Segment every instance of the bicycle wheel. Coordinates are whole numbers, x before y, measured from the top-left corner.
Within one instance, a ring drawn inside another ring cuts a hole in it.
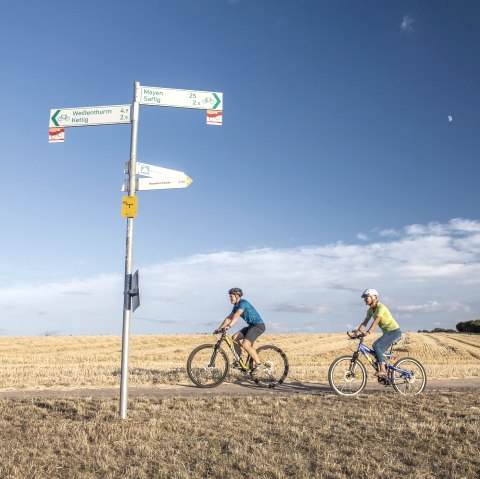
[[[343,396],[352,396],[361,392],[365,387],[367,379],[366,367],[358,360],[353,360],[352,356],[343,356],[334,360],[329,369],[328,374],[329,383],[336,394]]]
[[[425,370],[421,363],[415,359],[411,358],[402,358],[394,364],[394,368],[390,370],[390,379],[395,390],[400,393],[406,395],[416,395],[421,393],[425,388],[427,379]]]
[[[265,345],[257,348],[257,354],[263,366],[264,367],[257,372],[252,373],[252,377],[256,384],[257,384],[271,388],[283,383],[288,374],[289,368],[288,359],[285,353],[278,347],[271,345]]]
[[[204,344],[194,349],[190,354],[187,361],[187,372],[189,377],[194,384],[202,388],[215,387],[222,383],[225,379],[229,370],[229,364],[227,355],[220,347],[215,351],[215,346],[210,344]]]

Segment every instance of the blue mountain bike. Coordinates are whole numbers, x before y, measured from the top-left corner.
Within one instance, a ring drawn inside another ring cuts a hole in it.
[[[368,361],[372,368],[378,371],[377,359],[374,351],[363,344],[365,334],[347,333],[349,339],[358,341],[358,347],[352,356],[343,356],[334,360],[329,369],[328,374],[329,384],[338,395],[345,396],[352,396],[361,393],[367,384],[367,373],[365,365],[359,359],[361,354]],[[405,395],[416,395],[422,393],[425,388],[427,379],[425,369],[418,360],[408,357],[400,359],[393,365],[389,363],[393,356],[393,348],[396,343],[392,343],[389,352],[384,354],[386,361],[386,377],[378,377],[378,382],[386,386],[391,386],[398,392]]]

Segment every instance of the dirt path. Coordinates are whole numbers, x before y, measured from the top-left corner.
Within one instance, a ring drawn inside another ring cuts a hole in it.
[[[186,397],[239,396],[264,395],[273,395],[278,396],[302,394],[319,394],[332,393],[331,389],[327,383],[310,383],[288,382],[273,389],[263,388],[246,381],[232,383],[227,383],[215,388],[199,388],[189,384],[169,385],[145,388],[129,388],[129,397],[173,397],[177,396]],[[119,396],[119,388],[96,388],[95,389],[39,390],[0,391],[0,398],[54,398],[91,397],[95,398]],[[432,380],[427,382],[426,392],[457,390],[471,391],[480,389],[480,378],[472,378],[470,379],[458,379]],[[369,381],[364,393],[375,391],[387,391],[383,385]],[[388,391],[394,391],[388,387]]]

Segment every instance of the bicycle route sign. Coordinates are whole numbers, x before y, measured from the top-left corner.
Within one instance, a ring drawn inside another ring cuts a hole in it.
[[[219,92],[213,92],[190,90],[185,90],[166,88],[141,86],[139,104],[148,105],[169,107],[186,108],[209,110],[223,110],[223,94]]]
[[[136,178],[136,191],[155,190],[165,189],[186,188],[194,181],[183,172],[147,164],[137,162],[136,167],[136,174],[145,177]],[[122,191],[127,191],[129,184],[126,179],[122,187]],[[125,170],[127,173],[127,168]]]
[[[125,105],[97,106],[90,107],[70,108],[54,109],[50,110],[49,128],[67,127],[90,126],[116,124],[131,123],[131,105]]]

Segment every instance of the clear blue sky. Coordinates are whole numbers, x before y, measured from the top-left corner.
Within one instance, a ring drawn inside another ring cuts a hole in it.
[[[0,335],[73,334],[121,334],[126,222],[120,216],[124,163],[129,160],[130,125],[67,128],[65,144],[48,144],[49,109],[132,103],[134,80],[143,85],[224,92],[223,127],[206,126],[204,111],[140,106],[138,161],[186,172],[194,181],[188,189],[139,192],[139,215],[135,220],[134,267],[140,269],[142,302],[132,321],[132,334],[210,332],[230,310],[226,290],[240,285],[266,321],[270,332],[332,332],[358,325],[366,310],[359,296],[364,288],[375,287],[405,330],[454,326],[458,321],[480,318],[480,219],[479,215],[480,85],[480,4],[476,1],[359,1],[214,0],[41,2],[20,0],[5,5],[0,19],[2,188]]]

